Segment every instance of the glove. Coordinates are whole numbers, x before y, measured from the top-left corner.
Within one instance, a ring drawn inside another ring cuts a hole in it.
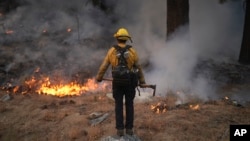
[[[143,85],[147,84],[146,83],[144,80],[143,82],[139,82],[140,89],[141,88],[145,88]]]

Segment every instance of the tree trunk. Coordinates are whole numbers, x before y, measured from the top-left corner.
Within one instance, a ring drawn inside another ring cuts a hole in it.
[[[10,12],[12,10],[13,10],[19,6],[19,1],[17,0],[0,0],[0,13],[3,14]]]
[[[239,62],[243,64],[250,64],[250,1],[248,0],[246,0],[246,4],[245,21],[244,26],[243,37],[241,47],[239,59]]]
[[[171,34],[175,32],[175,30],[181,26],[189,23],[189,0],[167,0],[167,38],[171,36]]]

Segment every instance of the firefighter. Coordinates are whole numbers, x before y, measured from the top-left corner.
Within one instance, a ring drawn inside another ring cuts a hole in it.
[[[124,130],[127,135],[132,135],[134,134],[133,130],[134,122],[134,100],[136,92],[135,88],[136,88],[137,84],[145,84],[145,81],[141,65],[139,63],[139,59],[136,51],[133,47],[126,44],[129,39],[132,43],[131,37],[128,32],[126,28],[120,28],[114,35],[117,41],[117,45],[112,46],[108,51],[102,63],[96,76],[96,81],[101,82],[106,71],[110,65],[111,63],[113,80],[112,85],[113,97],[115,101],[115,114],[117,134],[119,136],[123,136],[124,134]],[[130,77],[127,79],[129,79],[128,83],[123,83],[126,82],[122,80],[121,79],[122,83],[119,83],[119,81],[114,81],[116,80],[114,76],[113,72],[115,69],[119,64],[119,57],[122,55],[118,52],[117,47],[120,48],[124,49],[124,48],[128,47],[126,53],[122,54],[124,56],[126,64],[129,74],[133,74],[134,77]],[[125,95],[125,109],[126,115],[125,119],[125,123],[124,125],[123,106],[123,98]],[[139,78],[137,79],[134,78]]]

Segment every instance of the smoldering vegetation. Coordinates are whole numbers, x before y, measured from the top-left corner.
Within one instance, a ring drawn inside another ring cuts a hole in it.
[[[10,81],[13,83],[19,83],[31,75],[39,69],[39,73],[50,75],[60,75],[61,79],[75,79],[76,76],[81,80],[92,77],[95,75],[97,67],[101,64],[102,57],[106,51],[110,46],[110,42],[112,42],[112,36],[106,36],[114,34],[107,30],[112,22],[112,17],[102,11],[99,7],[95,7],[90,1],[79,1],[75,0],[74,2],[63,1],[22,1],[19,6],[6,13],[1,15],[1,22],[0,32],[1,36],[0,40],[1,46],[1,84]]]

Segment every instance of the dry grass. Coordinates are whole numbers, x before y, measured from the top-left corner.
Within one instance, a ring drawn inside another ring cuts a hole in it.
[[[26,95],[14,95],[12,100],[4,102],[0,102],[0,141],[23,141],[27,140],[42,141],[94,141],[99,140],[103,137],[113,135],[116,133],[115,127],[114,102],[102,94],[88,94],[76,97],[71,97],[59,98],[50,96],[31,94]],[[229,134],[228,130],[230,124],[250,124],[250,111],[249,107],[238,107],[224,100],[209,101],[205,103],[198,100],[193,100],[189,103],[178,107],[175,107],[176,97],[171,95],[168,97],[155,97],[153,101],[142,103],[135,103],[135,119],[134,128],[136,135],[140,137],[142,141],[150,141],[154,140],[161,141],[212,141],[229,141]],[[88,117],[93,112],[111,113],[108,118],[96,126],[91,126]],[[153,105],[160,103],[166,104],[167,110],[165,113],[161,113],[157,114],[149,108]],[[199,110],[194,110],[190,109],[188,104],[199,104]],[[1,92],[0,97],[1,97],[7,93]]]

